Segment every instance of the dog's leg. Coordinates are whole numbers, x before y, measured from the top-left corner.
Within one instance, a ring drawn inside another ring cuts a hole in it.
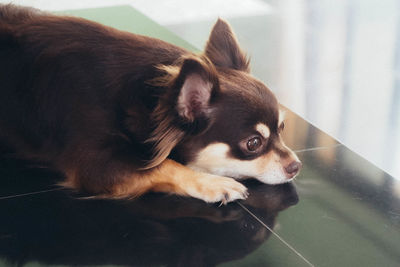
[[[150,191],[163,192],[186,196],[194,197],[209,202],[220,202],[224,203],[238,199],[245,199],[247,196],[247,190],[245,186],[231,178],[223,177],[195,171],[172,160],[167,159],[158,166],[148,171],[132,173],[129,177],[125,178],[122,182],[114,186],[112,194],[115,196],[132,196],[139,195],[145,192]]]
[[[238,199],[245,199],[247,196],[247,190],[245,186],[231,178],[223,177],[195,171],[170,159],[167,159],[158,166],[146,171],[125,171],[120,173],[112,179],[112,181],[100,187],[97,187],[112,174],[106,170],[100,171],[96,170],[96,179],[86,179],[77,173],[83,173],[79,169],[66,171],[67,179],[61,185],[66,187],[95,193],[97,196],[107,198],[130,198],[139,196],[149,191],[162,192],[197,198],[209,202],[219,202],[226,203]],[[109,173],[108,177],[103,176],[107,173]],[[119,165],[120,170],[123,166]],[[91,176],[95,175],[93,172]]]

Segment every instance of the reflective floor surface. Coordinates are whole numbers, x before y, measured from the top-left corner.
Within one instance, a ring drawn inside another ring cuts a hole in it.
[[[61,178],[60,174],[36,164],[23,161],[3,153],[0,160],[0,266],[80,266],[97,265],[120,266],[332,266],[400,266],[400,182],[288,109],[286,116],[284,138],[288,146],[294,149],[303,163],[303,169],[294,183],[272,186],[250,180],[246,182],[250,195],[248,199],[223,206],[204,203],[198,200],[161,194],[149,194],[136,200],[114,201],[88,199],[83,196],[57,188],[54,184]],[[156,24],[130,7],[119,7],[68,12],[132,31],[149,34],[191,49],[191,45]]]
[[[50,170],[5,156],[0,160],[0,211],[2,215],[0,222],[0,265],[36,266],[75,265],[184,266],[397,266],[400,261],[400,183],[328,136],[289,111],[286,123],[285,139],[290,146],[294,147],[303,163],[303,170],[294,183],[272,186],[250,180],[246,182],[250,195],[248,199],[223,206],[208,204],[198,200],[161,194],[149,194],[137,200],[113,201],[87,199],[83,196],[59,189],[53,185],[61,175]],[[300,130],[303,135],[296,134]]]

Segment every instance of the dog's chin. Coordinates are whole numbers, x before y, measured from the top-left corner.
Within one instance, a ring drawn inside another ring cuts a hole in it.
[[[245,179],[253,178],[265,184],[275,185],[287,183],[293,181],[294,177],[292,178],[287,178],[286,176],[282,175],[283,176],[277,175],[264,175],[262,176],[258,176],[245,178]],[[244,178],[240,178],[240,179],[244,179]]]
[[[297,175],[291,178],[289,178],[286,176],[281,168],[278,168],[259,174],[252,172],[251,170],[243,171],[243,173],[238,173],[228,168],[221,167],[217,168],[210,169],[195,165],[190,164],[187,166],[196,171],[204,172],[220,176],[230,177],[236,180],[240,180],[255,179],[265,184],[271,184],[271,185],[288,183],[292,181]]]
[[[260,174],[239,174],[226,172],[222,170],[215,170],[210,172],[211,174],[229,177],[232,178],[236,180],[240,180],[255,179],[265,184],[275,185],[287,183],[293,181],[293,180],[297,175],[291,178],[286,177],[286,175],[282,172],[274,172],[274,171],[266,173]]]
[[[274,169],[276,170],[271,170],[261,174],[243,175],[238,174],[236,175],[225,175],[231,177],[237,180],[251,179],[255,179],[265,184],[267,184],[274,185],[287,183],[293,181],[293,180],[297,175],[293,177],[289,178],[284,174],[283,170],[279,170]]]
[[[267,178],[255,178],[258,180],[263,183],[273,185],[275,185],[287,183],[293,181],[294,178],[278,177],[272,177],[274,178],[269,177]]]

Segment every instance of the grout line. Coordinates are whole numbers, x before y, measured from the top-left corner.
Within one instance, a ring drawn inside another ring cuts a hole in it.
[[[315,266],[302,255],[293,247],[282,238],[274,231],[261,220],[253,213],[245,207],[242,203],[238,202],[235,202],[240,206],[246,211],[253,217],[261,224],[266,228],[275,236],[282,242],[290,249],[308,264],[313,267]]]
[[[9,199],[19,197],[25,196],[38,194],[43,193],[50,192],[54,191],[61,190],[61,188],[55,188],[53,189],[45,190],[33,192],[21,194],[14,195],[8,196],[0,197],[0,200],[7,199]]]
[[[297,153],[311,151],[321,150],[333,148],[338,147],[343,145],[341,144],[334,144],[336,145],[328,146],[318,147],[303,149],[298,150],[294,150],[295,153]]]

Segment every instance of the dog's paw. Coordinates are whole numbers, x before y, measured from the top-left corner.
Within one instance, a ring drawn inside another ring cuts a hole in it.
[[[235,179],[225,177],[208,174],[204,174],[196,180],[194,184],[188,188],[187,193],[191,196],[205,201],[210,203],[217,202],[221,202],[221,204],[225,204],[232,201],[239,199],[246,199],[248,195],[247,188],[242,184],[234,180]]]

